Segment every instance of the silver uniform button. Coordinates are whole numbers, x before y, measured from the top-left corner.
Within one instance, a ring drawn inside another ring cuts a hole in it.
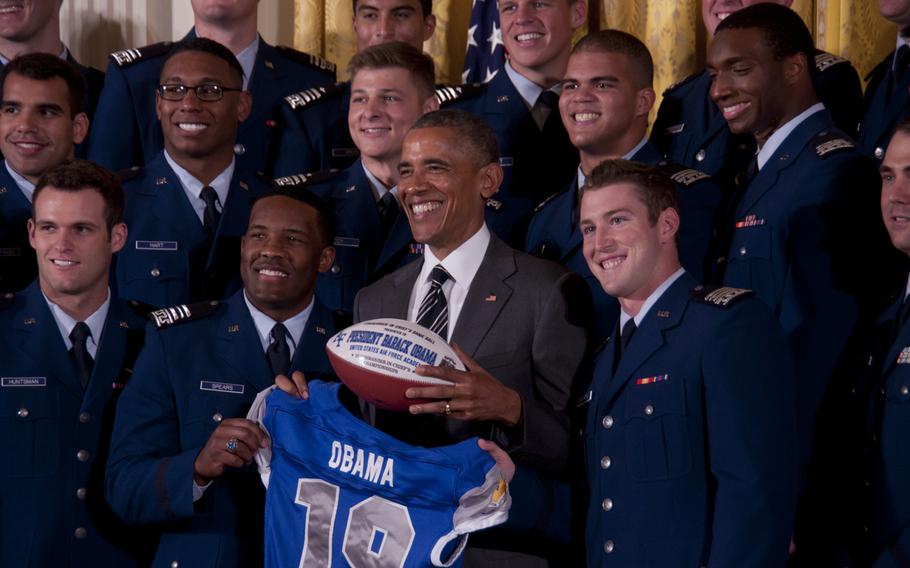
[[[151,276],[156,278],[160,276],[160,270],[157,268],[153,268],[150,270],[150,274]]]
[[[899,391],[902,397],[903,396],[907,396],[910,392],[910,388],[907,387],[909,386],[903,385],[905,386],[901,386]]]
[[[175,560],[171,562],[170,567],[173,568],[178,568],[179,566],[179,562],[176,560]]]
[[[700,149],[695,155],[695,157],[696,161],[701,162],[705,160],[706,156],[706,152],[702,149]]]
[[[91,416],[89,412],[84,412],[80,413],[78,418],[80,423],[81,423],[85,424],[90,422],[91,418]]]
[[[610,554],[614,551],[615,545],[613,541],[611,540],[606,540],[603,546],[604,551],[606,554]]]
[[[86,528],[82,527],[77,527],[74,532],[74,535],[76,539],[85,539],[87,535],[87,531]]]
[[[214,422],[218,423],[222,422],[223,418],[223,415],[219,412],[217,412],[213,414],[212,419]]]
[[[85,500],[86,496],[86,489],[84,488],[78,488],[76,491],[76,495],[78,499],[83,500]]]
[[[600,461],[601,468],[606,470],[610,468],[612,464],[612,460],[611,460],[610,456],[603,456],[601,460]]]
[[[79,450],[76,455],[77,460],[81,462],[85,462],[89,460],[90,456],[89,452],[83,449],[84,450]]]
[[[647,416],[651,416],[652,415],[654,411],[654,407],[651,405],[647,405],[644,409],[644,411]]]
[[[742,247],[739,249],[739,253],[741,256],[745,256],[747,253],[747,249],[746,247]]]
[[[336,274],[340,272],[340,266],[336,264],[333,264],[330,270],[332,272],[330,273]]]
[[[27,408],[23,407],[24,408],[20,408],[17,412],[17,416],[20,418],[27,418],[29,415],[29,411]]]
[[[613,503],[612,499],[608,498],[607,498],[602,501],[602,509],[606,512],[607,512],[611,511],[613,507]]]
[[[882,159],[883,155],[884,155],[884,151],[882,147],[876,147],[874,150],[874,157],[877,159]]]
[[[605,429],[609,429],[613,427],[614,421],[614,420],[611,415],[606,415],[602,420],[602,424]]]

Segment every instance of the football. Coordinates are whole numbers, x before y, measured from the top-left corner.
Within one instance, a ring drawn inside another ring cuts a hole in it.
[[[335,334],[327,343],[326,347],[330,363],[341,381],[362,399],[384,409],[396,411],[406,411],[410,405],[427,401],[405,398],[405,391],[411,387],[418,386],[453,385],[450,381],[418,375],[415,370],[418,365],[448,366],[465,371],[463,363],[451,348],[440,336],[413,322],[404,320],[383,318],[365,321],[349,327]]]

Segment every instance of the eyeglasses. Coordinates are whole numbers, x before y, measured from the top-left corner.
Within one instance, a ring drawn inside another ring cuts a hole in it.
[[[158,92],[161,98],[170,101],[179,101],[183,100],[189,91],[194,91],[196,98],[201,101],[206,102],[215,102],[221,100],[226,92],[238,92],[244,90],[240,88],[230,88],[215,84],[203,84],[193,87],[181,84],[162,84],[158,86]]]

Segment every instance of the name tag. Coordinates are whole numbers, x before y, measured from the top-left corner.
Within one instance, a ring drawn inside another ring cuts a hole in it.
[[[46,387],[46,377],[2,377],[0,380],[0,387]]]
[[[360,239],[356,238],[346,237],[342,237],[336,236],[334,240],[334,246],[349,247],[357,248],[360,244]]]
[[[513,166],[514,161],[512,157],[500,157],[499,162],[501,167],[509,167]]]
[[[215,392],[242,394],[244,393],[245,386],[241,384],[237,384],[211,381],[203,381],[200,382],[200,390]]]
[[[21,256],[21,248],[17,247],[4,247],[0,249],[0,257],[17,257]]]
[[[356,148],[331,148],[331,154],[333,158],[344,157],[354,157],[359,156],[359,150]]]
[[[135,243],[135,250],[151,250],[174,251],[178,250],[178,241],[164,241],[142,240],[137,240]]]

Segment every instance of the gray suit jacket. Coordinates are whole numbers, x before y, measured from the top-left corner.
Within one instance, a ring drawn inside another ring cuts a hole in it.
[[[514,458],[547,472],[557,473],[563,470],[568,455],[569,437],[568,406],[575,393],[574,380],[585,358],[589,326],[592,314],[590,294],[582,279],[555,263],[515,251],[494,235],[470,288],[452,334],[452,343],[457,344],[493,376],[521,396],[523,407],[522,421],[514,429],[488,423],[474,423],[438,417],[419,417],[376,410],[371,418],[376,426],[408,442],[427,446],[452,443],[474,435],[489,437],[506,447]],[[413,262],[360,291],[354,305],[355,322],[385,317],[408,319],[410,295],[423,263],[423,259]]]

